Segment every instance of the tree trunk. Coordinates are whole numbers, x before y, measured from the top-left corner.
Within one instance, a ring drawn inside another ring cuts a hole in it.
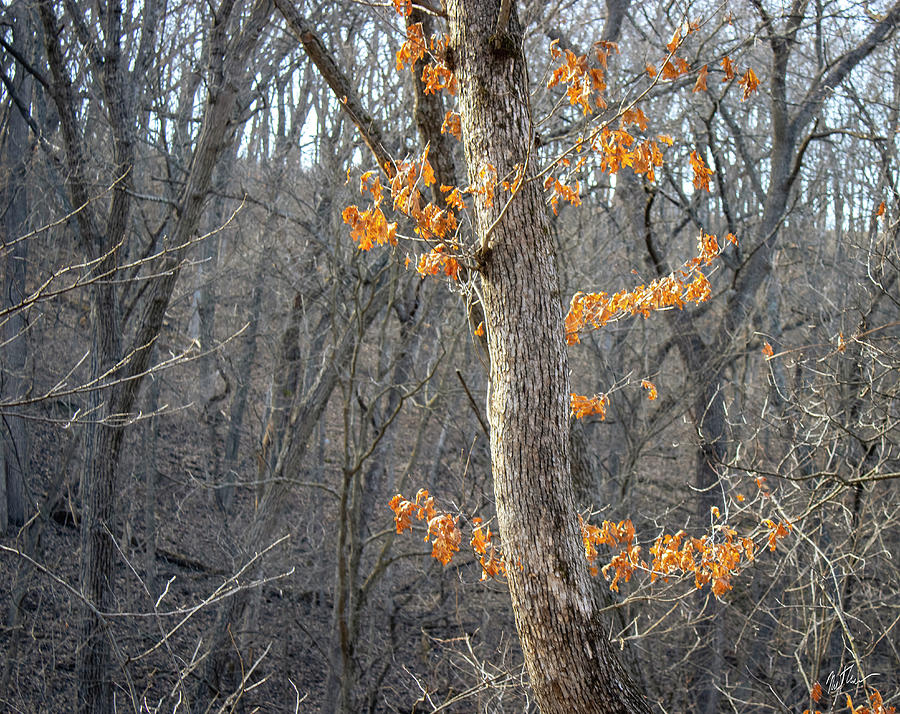
[[[292,395],[290,411],[281,418],[272,417],[281,432],[278,453],[269,455],[272,464],[261,464],[261,473],[266,475],[256,511],[241,540],[242,554],[245,559],[259,552],[275,539],[275,530],[279,526],[288,496],[301,470],[311,434],[321,418],[333,391],[352,354],[357,342],[380,311],[385,299],[385,286],[377,278],[374,284],[368,283],[369,299],[362,302],[368,307],[357,314],[358,323],[346,328],[336,343],[315,358],[320,368],[314,381],[303,395]],[[228,689],[235,683],[227,678],[229,659],[234,653],[233,636],[241,643],[241,632],[233,632],[244,620],[252,597],[249,589],[242,589],[223,602],[217,613],[209,654],[202,678],[198,684],[196,711],[205,711],[205,703],[229,695]],[[296,368],[285,363],[279,368],[285,375]],[[291,338],[288,333],[282,343],[288,345]],[[381,269],[372,271],[376,276],[383,275]],[[283,357],[290,360],[292,354],[288,351]],[[253,572],[259,574],[260,563]],[[290,334],[292,325],[285,331]]]
[[[235,33],[231,20],[235,5],[224,4],[212,27],[208,93],[202,126],[180,196],[170,243],[176,247],[168,254],[151,286],[126,359],[122,347],[123,330],[116,280],[92,285],[92,376],[120,380],[106,390],[90,392],[91,422],[87,428],[86,455],[82,485],[81,590],[90,607],[85,609],[78,644],[78,711],[113,712],[110,646],[102,613],[111,611],[114,604],[114,546],[109,532],[114,526],[117,474],[125,426],[136,399],[177,280],[185,249],[197,228],[208,193],[212,172],[221,153],[233,143],[237,122],[233,121],[238,97],[253,75],[247,71],[247,60],[258,41],[272,9],[267,0],[256,0],[240,31]],[[113,160],[110,173],[117,182],[104,217],[91,201],[92,182],[87,181],[83,136],[77,117],[75,93],[61,40],[60,21],[51,2],[38,4],[43,30],[43,37],[52,80],[47,87],[59,113],[68,169],[67,188],[72,205],[85,207],[74,216],[86,256],[99,260],[98,271],[114,273],[121,251],[113,249],[128,238],[134,146],[134,121],[140,105],[136,83],[150,57],[138,58],[131,76],[120,47],[123,40],[121,8],[114,3],[106,10],[102,54],[88,51],[91,81],[104,101],[98,105],[108,121],[113,141]],[[74,4],[66,4],[66,19],[84,36],[85,19]],[[151,33],[156,16],[145,15],[147,33]],[[152,13],[159,5],[145,3],[144,13]],[[87,35],[79,40],[93,46]]]
[[[243,419],[247,404],[254,364],[257,351],[259,327],[262,310],[262,305],[265,259],[260,255],[254,279],[248,325],[242,340],[242,354],[239,362],[241,366],[236,372],[237,387],[231,408],[228,431],[225,441],[223,468],[223,486],[216,492],[219,502],[226,513],[230,513],[234,502],[238,458],[243,426]]]
[[[25,178],[26,162],[30,151],[26,121],[14,105],[10,102],[6,130],[5,153],[0,164],[5,170],[5,180],[0,191],[0,209],[3,213],[3,231],[7,242],[25,234],[28,209]],[[24,525],[26,512],[25,477],[28,466],[28,442],[25,422],[20,416],[4,415],[0,424],[0,535],[10,526]],[[26,324],[24,312],[19,309],[0,322],[0,386],[4,397],[13,399],[26,391],[25,371],[27,359]],[[27,241],[20,241],[5,250],[5,266],[0,307],[11,307],[19,304],[24,297],[26,288]],[[17,21],[13,23],[14,45],[30,48],[31,42],[24,3],[16,3],[11,12]],[[15,90],[26,107],[30,105],[32,79],[20,65],[16,65]]]
[[[156,413],[159,408],[159,400],[161,388],[161,378],[151,378],[147,391],[147,413],[153,415],[143,426],[142,442],[141,446],[143,458],[138,467],[138,479],[143,482],[144,494],[144,582],[147,589],[155,598],[157,594],[158,570],[156,561],[158,530],[157,508],[159,493],[157,450],[159,439],[159,418]]]
[[[508,579],[518,633],[534,692],[543,714],[578,712],[649,712],[650,708],[613,655],[583,552],[577,521],[569,459],[568,371],[556,262],[540,185],[527,181],[489,234],[506,200],[500,192],[491,206],[482,195],[475,198],[475,215],[491,365],[490,406],[492,469],[498,517],[509,569]],[[506,28],[495,28],[501,3],[481,0],[447,0],[452,47],[455,51],[469,183],[484,184],[483,172],[490,163],[502,178],[525,161],[533,140],[521,31],[514,6]]]

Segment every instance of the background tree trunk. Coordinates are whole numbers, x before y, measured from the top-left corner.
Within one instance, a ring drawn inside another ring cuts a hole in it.
[[[0,194],[0,208],[3,212],[3,232],[6,240],[13,240],[25,234],[28,216],[28,201],[26,180],[26,164],[34,148],[29,142],[27,124],[18,107],[10,105],[5,130],[4,152],[0,165],[6,170]],[[3,415],[0,425],[0,534],[6,531],[8,525],[20,526],[25,522],[26,504],[26,475],[28,467],[28,441],[25,421],[19,415]],[[7,399],[24,395],[27,383],[25,376],[28,352],[25,312],[19,308],[0,321],[0,344],[5,344],[0,372],[0,393]],[[26,294],[26,269],[28,258],[28,241],[22,240],[3,250],[4,273],[0,308],[19,306]],[[23,2],[14,4],[13,41],[30,54],[33,42]],[[17,65],[14,81],[14,91],[27,110],[31,105],[32,79],[21,65]]]

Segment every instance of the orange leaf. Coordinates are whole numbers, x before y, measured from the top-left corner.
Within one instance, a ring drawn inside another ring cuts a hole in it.
[[[641,131],[646,130],[648,124],[647,119],[642,110],[638,108],[627,109],[622,113],[621,123],[623,127],[630,123],[635,124],[640,127]]]
[[[464,205],[461,194],[458,188],[446,185],[441,185],[440,190],[444,193],[450,192],[449,193],[445,200],[448,206],[457,210],[463,210]]]
[[[601,420],[605,420],[606,410],[609,404],[609,399],[607,395],[601,395],[593,397],[582,396],[572,393],[570,396],[570,407],[573,415],[577,418],[581,418],[591,415],[596,414],[600,416]]]
[[[393,4],[395,11],[399,14],[404,15],[408,15],[412,13],[412,0],[393,0]]]
[[[821,684],[817,681],[813,686],[811,691],[810,696],[813,701],[818,703],[820,701],[823,692]]]
[[[707,91],[707,85],[708,65],[704,65],[700,70],[696,81],[693,90],[693,94],[701,91]]]
[[[727,578],[716,578],[713,584],[712,588],[713,592],[717,597],[721,597],[724,593],[731,589],[731,586]]]
[[[670,55],[677,49],[681,42],[681,31],[680,27],[676,29],[670,42],[666,45],[666,49]]]
[[[433,169],[427,159],[423,159],[422,170],[422,176],[423,182],[425,186],[429,186],[436,181]]]
[[[451,561],[454,552],[458,552],[461,541],[461,532],[457,526],[458,516],[454,517],[448,514],[439,514],[430,520],[428,533],[433,537],[432,557],[436,558],[445,566]]]
[[[734,66],[730,58],[726,54],[723,58],[721,62],[722,69],[724,70],[725,76],[723,82],[729,81],[733,79],[735,75]]]
[[[885,203],[883,200],[879,205],[876,211],[876,217],[878,217],[882,216],[885,212],[885,207],[886,209]]]
[[[743,93],[741,101],[748,99],[754,91],[756,91],[760,82],[753,70],[748,68],[747,72],[739,79],[738,83],[743,89]]]
[[[768,357],[772,357],[774,353],[773,348],[769,342],[766,342],[762,349],[762,353]]]
[[[447,111],[441,128],[441,133],[449,134],[459,140],[461,139],[461,118],[459,113],[452,111]]]
[[[661,72],[663,79],[671,79],[673,80],[679,77],[681,73],[680,68],[670,61],[666,61],[663,65]]]
[[[703,189],[710,192],[709,178],[715,171],[706,166],[701,156],[695,150],[690,153],[690,162],[694,175],[693,180],[693,184],[696,189]]]
[[[423,31],[422,23],[416,23],[411,25],[407,29],[407,39],[396,54],[396,67],[398,72],[401,71],[406,64],[413,65],[425,55],[426,47]]]

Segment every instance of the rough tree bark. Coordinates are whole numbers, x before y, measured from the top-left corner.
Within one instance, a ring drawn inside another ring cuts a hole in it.
[[[18,109],[9,105],[4,155],[0,160],[4,175],[0,189],[0,210],[3,214],[2,225],[5,242],[24,235],[28,211],[25,176],[26,164],[31,150],[26,119]],[[0,533],[4,533],[9,525],[20,526],[25,522],[26,504],[25,480],[28,463],[28,442],[25,420],[13,414],[3,414],[0,423]],[[26,390],[25,370],[27,361],[26,322],[24,311],[15,309],[0,321],[0,393],[7,398],[21,396]],[[26,291],[27,241],[20,241],[4,249],[0,255],[5,263],[0,308],[14,308],[23,300]],[[13,24],[14,44],[30,53],[31,40],[24,3],[15,3],[11,11],[16,20]],[[26,107],[30,107],[32,78],[21,66],[17,66],[11,88]]]
[[[569,439],[568,370],[556,261],[540,185],[526,182],[507,208],[500,197],[490,206],[482,195],[475,200],[475,218],[491,365],[490,406],[492,470],[499,524],[510,569],[508,580],[518,631],[533,689],[543,714],[578,712],[650,712],[649,706],[614,656],[607,641],[607,626],[599,611],[599,602],[583,555],[570,472]],[[481,0],[449,0],[446,4],[456,65],[469,183],[483,183],[482,171],[492,164],[500,177],[509,175],[517,164],[524,164],[534,141],[521,31],[514,6],[505,28],[498,22],[500,3]]]

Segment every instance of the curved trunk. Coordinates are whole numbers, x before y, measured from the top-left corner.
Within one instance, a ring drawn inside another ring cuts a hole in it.
[[[649,712],[649,707],[612,654],[584,556],[577,521],[569,459],[568,368],[555,256],[540,185],[525,182],[501,217],[506,197],[500,190],[490,204],[482,194],[475,199],[476,232],[481,244],[482,284],[491,362],[490,410],[492,470],[499,522],[510,570],[508,579],[518,631],[532,685],[542,712]],[[447,6],[458,79],[469,182],[481,186],[489,164],[501,179],[525,161],[532,143],[531,118],[520,29],[514,7],[507,27],[496,27],[501,3],[481,0],[449,0]]]

